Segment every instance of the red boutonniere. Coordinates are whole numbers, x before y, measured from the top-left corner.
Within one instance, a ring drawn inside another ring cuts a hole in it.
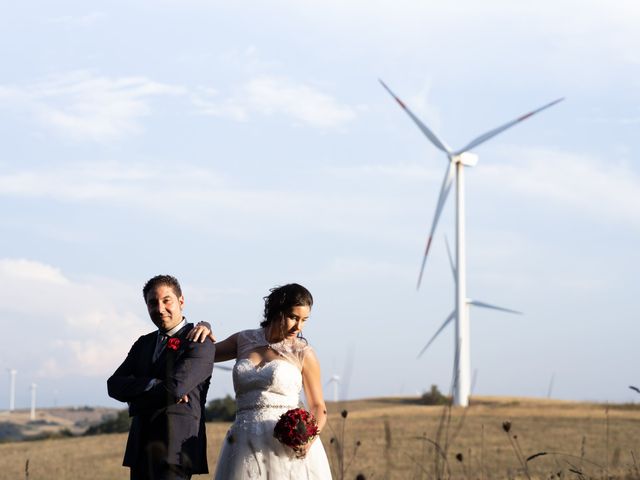
[[[170,339],[169,337],[167,344],[167,348],[176,351],[179,349],[180,345],[180,339],[175,337],[171,337]]]

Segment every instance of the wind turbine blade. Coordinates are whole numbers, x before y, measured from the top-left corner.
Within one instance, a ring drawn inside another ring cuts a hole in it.
[[[411,118],[418,127],[437,148],[449,154],[451,153],[451,149],[441,140],[416,116],[406,106],[391,90],[380,78],[379,82],[405,111]]]
[[[426,350],[435,339],[442,331],[453,319],[455,316],[455,309],[447,318],[441,326],[436,332],[425,346],[419,353],[416,358],[420,358],[420,357]]]
[[[554,384],[555,376],[555,372],[553,372],[549,384],[547,395],[547,398],[551,398],[553,388]]]
[[[424,271],[433,236],[440,216],[442,211],[452,184],[454,171],[455,167],[454,163],[450,161],[449,165],[445,174],[440,191],[435,213],[422,261],[416,288],[419,289]]]
[[[518,311],[501,307],[474,300],[467,300],[467,303],[471,305],[483,308],[492,309],[509,313],[518,314],[523,314],[523,312]]]
[[[478,137],[470,142],[470,143],[453,154],[458,155],[471,149],[483,143],[502,132],[517,124],[518,123],[527,119],[539,112],[548,108],[564,100],[564,98],[560,98],[558,99],[530,112],[519,117]]]
[[[477,380],[478,370],[476,369],[474,369],[471,385],[470,389],[470,393],[472,393],[475,391],[475,387]]]
[[[456,391],[459,380],[459,356],[460,342],[456,340],[455,345],[454,356],[453,369],[452,378],[451,391],[452,401]]]
[[[348,349],[346,363],[341,377],[340,392],[340,397],[344,400],[348,400],[349,389],[355,364],[355,357],[356,345],[354,344]]]
[[[325,386],[327,386],[334,383],[340,384],[340,377],[336,375],[334,375],[326,382]]]
[[[445,234],[445,243],[448,257],[450,265],[454,279],[456,278],[456,270],[451,252],[448,240]]]

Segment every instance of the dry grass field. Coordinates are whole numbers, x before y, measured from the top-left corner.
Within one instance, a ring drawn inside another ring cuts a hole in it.
[[[467,410],[418,405],[415,398],[391,398],[354,401],[329,406],[331,428],[325,428],[322,438],[336,472],[335,479],[354,479],[360,474],[367,479],[425,479],[440,478],[483,479],[532,478],[539,479],[562,478],[570,479],[599,478],[640,479],[640,405],[610,406],[548,400],[482,397],[475,400]],[[125,433],[99,436],[0,444],[0,479],[25,479],[25,462],[29,459],[29,480],[128,479],[128,470],[120,466],[126,438]],[[211,422],[208,426],[210,467],[215,469],[216,455],[229,424]],[[339,470],[339,452],[348,470],[343,477]],[[503,427],[505,421],[511,422],[508,434]],[[541,452],[546,452],[526,462],[526,458]],[[340,413],[344,408],[348,413],[345,420]],[[195,479],[211,478],[210,474],[195,477]],[[338,443],[344,447],[339,450],[335,448]]]

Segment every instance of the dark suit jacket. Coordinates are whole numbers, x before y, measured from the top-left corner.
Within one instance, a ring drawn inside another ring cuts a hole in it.
[[[109,396],[129,404],[129,413],[132,419],[123,465],[128,466],[154,465],[165,462],[190,469],[192,473],[208,473],[204,409],[212,371],[215,348],[213,342],[207,340],[203,343],[197,343],[186,340],[185,336],[194,327],[189,323],[173,336],[181,341],[176,351],[166,347],[157,360],[152,362],[157,339],[157,331],[140,337],[133,345],[124,361],[107,382]],[[150,381],[155,378],[163,381],[145,392]],[[185,393],[189,396],[189,403],[176,403]]]

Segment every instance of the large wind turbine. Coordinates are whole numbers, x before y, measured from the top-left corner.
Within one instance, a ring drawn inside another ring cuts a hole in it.
[[[560,102],[563,98],[558,99],[479,136],[460,149],[453,150],[435,134],[417,117],[408,108],[389,88],[381,79],[381,84],[404,110],[433,145],[447,155],[448,164],[439,194],[434,217],[429,234],[416,287],[420,286],[428,255],[436,227],[455,176],[456,192],[456,256],[454,268],[456,285],[455,306],[454,310],[420,354],[424,352],[429,345],[448,323],[454,319],[456,327],[453,401],[456,406],[467,407],[470,390],[470,359],[468,306],[473,305],[517,313],[513,311],[468,299],[466,295],[466,267],[464,177],[464,166],[471,167],[477,165],[478,157],[470,150],[529,117]]]

